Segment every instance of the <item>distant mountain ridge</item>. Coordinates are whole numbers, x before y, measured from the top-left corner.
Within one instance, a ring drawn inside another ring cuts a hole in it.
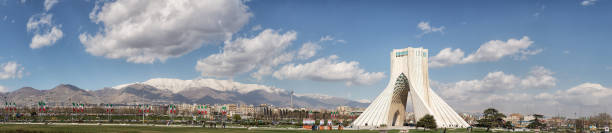
[[[66,105],[72,102],[77,102],[93,104],[105,103],[124,104],[136,104],[140,103],[157,104],[183,103],[190,104],[227,104],[234,103],[259,105],[257,104],[271,104],[277,106],[290,106],[290,92],[283,89],[255,84],[246,84],[225,80],[207,79],[185,80],[176,79],[156,78],[143,82],[119,85],[114,87],[88,91],[69,84],[61,84],[49,90],[39,90],[29,87],[24,87],[14,91],[3,94],[18,104],[33,104],[38,101],[44,100],[51,105]],[[294,107],[322,108],[334,108],[341,105],[357,107],[365,107],[370,103],[365,103],[348,99],[318,94],[293,94],[293,103]]]
[[[271,93],[280,92],[284,92],[285,90],[278,88],[255,84],[245,84],[228,80],[206,79],[182,80],[178,79],[162,78],[155,78],[142,82],[134,83],[119,85],[112,88],[120,89],[126,86],[133,84],[145,84],[153,86],[160,89],[165,89],[171,91],[175,93],[192,88],[201,88],[205,87],[220,91],[236,91],[240,93],[247,93],[252,91],[261,90],[266,91]]]

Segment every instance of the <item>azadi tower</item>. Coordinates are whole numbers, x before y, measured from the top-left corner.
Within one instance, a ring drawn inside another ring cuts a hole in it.
[[[411,101],[415,117],[417,121],[427,114],[433,115],[438,127],[446,127],[450,128],[461,127],[467,127],[469,126],[447,103],[430,88],[428,76],[428,50],[421,48],[413,48],[409,47],[404,49],[394,49],[391,53],[391,66],[390,79],[388,85],[382,92],[352,124],[354,126],[378,126],[382,125],[391,126],[402,126],[406,117],[405,115],[407,102]]]

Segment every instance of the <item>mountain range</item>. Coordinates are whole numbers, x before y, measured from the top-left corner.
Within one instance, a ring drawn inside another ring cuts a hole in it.
[[[0,93],[0,96],[5,97],[9,100],[21,105],[30,105],[42,100],[51,105],[67,105],[73,102],[79,103],[98,104],[102,103],[125,104],[138,104],[142,103],[151,104],[178,104],[182,103],[191,104],[250,104],[254,105],[265,104],[269,104],[277,106],[290,106],[290,98],[293,94],[293,107],[321,108],[334,108],[341,105],[356,107],[366,107],[369,103],[366,101],[357,101],[338,97],[316,94],[295,94],[284,89],[255,84],[245,84],[228,80],[206,79],[182,80],[178,79],[156,78],[142,82],[125,84],[94,90],[85,90],[73,85],[67,84],[61,84],[51,89],[45,90],[40,90],[30,87],[24,87],[14,91],[5,93]]]

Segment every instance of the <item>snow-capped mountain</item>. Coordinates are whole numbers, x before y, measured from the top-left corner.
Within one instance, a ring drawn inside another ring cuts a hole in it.
[[[285,90],[278,88],[255,84],[245,84],[228,80],[206,79],[183,80],[179,79],[161,78],[155,78],[142,82],[138,82],[141,84],[146,84],[157,88],[162,89],[168,90],[176,93],[192,88],[210,88],[219,91],[234,91],[239,93],[244,94],[257,90],[261,90],[265,91],[269,93],[276,93],[285,92]],[[132,83],[128,84],[119,85],[112,88],[119,89],[124,87],[136,83]]]
[[[308,93],[304,94],[294,94],[295,96],[300,97],[306,97],[316,99],[326,100],[334,98],[335,97],[327,95],[321,94],[317,94]]]
[[[371,100],[365,99],[359,99],[361,100],[356,100],[357,102],[364,103],[368,104],[371,103]]]
[[[51,105],[59,105],[72,102],[79,102],[93,104],[103,103],[126,104],[144,103],[153,104],[183,103],[190,104],[250,104],[254,105],[263,104],[269,104],[277,106],[290,106],[291,93],[283,89],[255,84],[245,84],[228,80],[204,79],[186,80],[162,78],[157,78],[142,82],[120,85],[110,88],[106,88],[95,90],[83,90],[74,85],[64,84],[59,85],[52,89],[46,90],[39,90],[29,87],[25,87],[16,91],[5,93],[6,96],[12,100],[21,102],[17,104],[32,104],[26,102],[44,100]],[[323,108],[334,108],[341,105],[346,105],[356,107],[365,107],[369,104],[348,99],[318,94],[294,94],[293,99],[293,107]]]
[[[236,82],[230,80],[202,79],[187,80],[164,78],[154,78],[147,81],[120,85],[112,87],[116,89],[122,89],[132,85],[145,85],[172,92],[184,96],[192,101],[186,101],[184,102],[202,103],[229,103],[260,104],[271,104],[279,106],[289,106],[290,92],[280,88],[276,88],[257,84],[247,84]],[[294,94],[294,106],[300,107],[331,108],[341,105],[346,105],[360,107],[365,107],[369,103],[360,102],[342,98],[319,94]]]

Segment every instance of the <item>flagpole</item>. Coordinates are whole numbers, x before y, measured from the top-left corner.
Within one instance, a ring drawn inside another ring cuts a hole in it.
[[[5,120],[9,120],[5,118],[9,117],[8,116],[7,113],[6,109],[7,111],[8,100],[7,102],[7,98],[8,97],[4,96],[5,106],[4,104],[5,111],[3,111],[3,114],[5,117],[4,116]],[[5,122],[4,119],[3,122]]]
[[[142,116],[143,121],[142,119],[143,125],[145,124],[145,115],[146,111],[145,113],[143,109]],[[143,92],[140,93],[142,98],[143,98],[142,101],[143,99],[142,104],[144,107],[144,95],[143,97],[144,93],[143,94],[144,91],[143,89]]]
[[[111,116],[110,112],[110,108],[109,104],[105,105],[108,107],[106,107],[107,111],[107,117],[110,124],[111,121],[110,114]]]
[[[5,110],[7,109],[7,105],[8,103],[7,98],[8,97],[4,96],[5,106]],[[3,122],[9,121],[8,120],[8,113],[5,111],[3,111],[4,116],[5,114],[5,120],[7,120]]]
[[[142,119],[143,123],[144,125],[145,123],[145,117],[146,113],[144,108],[142,112],[143,112],[143,118],[142,116],[143,120]],[[143,105],[143,107],[144,107],[144,106]]]
[[[39,111],[40,115],[39,115],[41,122],[43,121],[44,117],[42,117],[43,113],[42,115],[41,108],[41,102],[38,102],[39,107]],[[42,102],[42,95],[40,98]]]
[[[73,118],[74,106],[74,102],[73,104],[70,97],[69,99],[69,103],[72,103],[72,112],[70,112],[70,117],[71,115],[70,119],[71,117],[71,122],[73,122]]]

